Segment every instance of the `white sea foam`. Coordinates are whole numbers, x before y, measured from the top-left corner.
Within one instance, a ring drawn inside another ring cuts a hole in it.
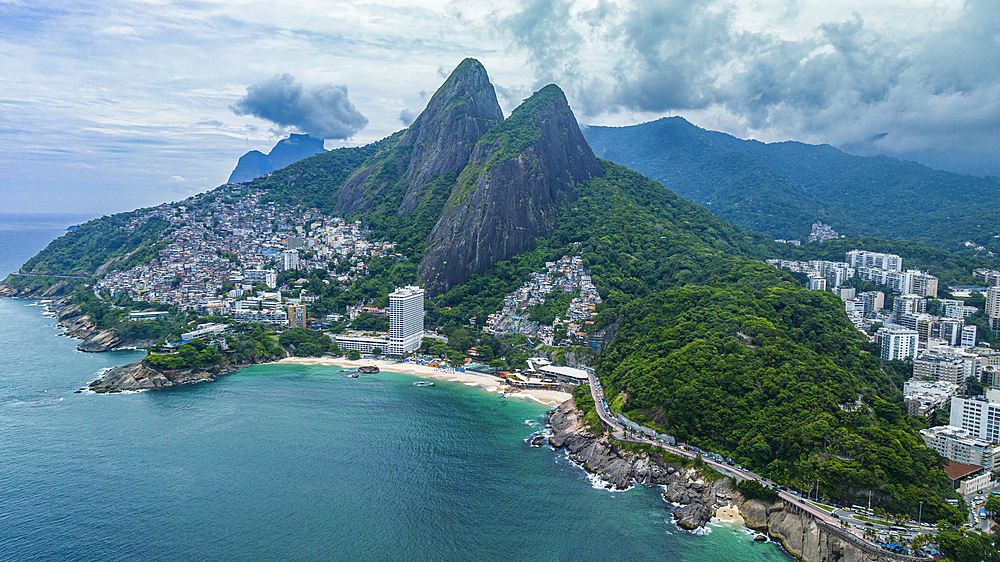
[[[688,530],[681,528],[675,520],[673,526],[680,531],[690,534],[698,536],[705,536],[712,533],[712,529],[707,525],[703,527],[699,527],[693,530]]]
[[[488,387],[485,389],[489,392],[493,392],[497,390],[497,387],[496,387],[490,386],[492,387]]]

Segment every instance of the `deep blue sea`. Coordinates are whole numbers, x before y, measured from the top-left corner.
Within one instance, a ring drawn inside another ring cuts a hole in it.
[[[110,395],[74,394],[108,367],[140,359],[142,351],[82,354],[33,300],[0,299],[0,560],[631,560],[789,560],[775,544],[755,544],[743,528],[717,525],[702,537],[676,529],[658,488],[635,487],[623,493],[597,489],[582,470],[548,447],[531,448],[527,440],[544,427],[545,408],[528,400],[505,398],[453,382],[427,388],[413,387],[414,376],[386,372],[349,379],[335,367],[275,365],[256,366],[213,382],[149,392]]]

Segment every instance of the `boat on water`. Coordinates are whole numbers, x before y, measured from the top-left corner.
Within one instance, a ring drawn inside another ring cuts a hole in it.
[[[412,386],[419,387],[431,387],[435,385],[435,383],[434,382],[424,381],[417,381],[412,384]]]
[[[358,368],[359,373],[363,373],[367,374],[378,373],[380,372],[379,367],[373,365],[371,366],[362,366]]]

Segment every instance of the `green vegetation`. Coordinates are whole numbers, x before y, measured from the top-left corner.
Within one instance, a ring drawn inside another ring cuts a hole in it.
[[[172,350],[167,350],[161,345],[156,345],[150,348],[150,352],[143,361],[150,367],[161,370],[208,369],[261,361],[266,361],[282,357],[286,354],[275,341],[274,332],[266,330],[258,324],[244,323],[232,326],[233,335],[220,338],[210,344],[197,338]],[[220,350],[220,339],[225,341],[229,349],[224,352]],[[213,320],[218,318],[205,318],[200,321]]]
[[[759,500],[773,503],[779,499],[778,491],[770,487],[765,486],[756,481],[750,480],[744,480],[737,483],[735,487],[745,498]]]
[[[565,316],[572,299],[579,297],[580,291],[578,289],[572,292],[564,292],[560,290],[556,290],[546,295],[544,302],[528,307],[527,311],[529,320],[544,325],[552,325],[556,317]]]
[[[822,492],[840,503],[851,504],[873,489],[876,501],[898,511],[915,512],[921,500],[927,519],[953,518],[960,514],[942,500],[948,493],[938,455],[924,446],[915,430],[921,427],[903,414],[900,392],[847,319],[836,296],[803,290],[763,266],[745,265],[706,286],[690,286],[659,293],[632,302],[623,309],[618,335],[599,359],[599,371],[608,396],[623,392],[628,397],[622,407],[624,415],[674,435],[677,439],[725,455],[778,482],[805,489],[818,480]],[[860,394],[864,404],[855,405]]]
[[[574,389],[572,394],[575,406],[584,413],[583,421],[592,431],[600,433],[604,432],[604,426],[602,421],[596,410],[596,406],[589,385],[579,385]]]
[[[154,247],[168,227],[167,221],[153,217],[141,225],[131,226],[131,222],[149,209],[142,209],[92,220],[55,240],[21,267],[21,272],[35,274],[91,276],[103,264],[114,258],[124,258],[129,254],[136,255],[136,260],[152,257],[155,253]]]
[[[1000,239],[996,239],[1000,205],[997,196],[1000,180],[933,170],[922,165],[881,156],[869,157],[852,156],[827,145],[816,146],[795,142],[764,144],[698,128],[677,116],[625,128],[589,127],[583,132],[597,155],[641,172],[679,194],[707,206],[719,217],[749,229],[783,238],[807,239],[811,224],[820,219],[847,236],[874,236],[890,239],[904,239],[965,254],[976,253],[962,244],[969,238],[995,252],[1000,251]]]
[[[1000,543],[996,535],[989,535],[978,532],[967,532],[955,529],[946,525],[939,525],[936,541],[941,551],[947,555],[947,560],[955,562],[975,562],[1000,560]]]
[[[278,342],[282,347],[291,351],[291,354],[297,357],[318,357],[329,351],[336,346],[328,336],[321,332],[318,332],[303,328],[298,328],[284,331],[279,337]]]

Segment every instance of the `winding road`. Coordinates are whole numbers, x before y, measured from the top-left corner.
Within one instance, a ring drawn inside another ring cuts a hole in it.
[[[721,473],[739,479],[756,481],[770,488],[778,488],[779,497],[786,502],[791,504],[808,513],[818,520],[826,524],[829,530],[849,535],[855,541],[862,542],[874,551],[889,554],[880,545],[865,537],[861,529],[870,528],[880,532],[900,533],[890,526],[868,523],[854,519],[851,513],[839,509],[829,512],[819,508],[787,490],[782,490],[767,479],[745,469],[739,468],[707,458],[702,457],[703,461]],[[610,430],[612,437],[621,441],[647,444],[659,447],[675,455],[693,459],[697,454],[650,438],[644,439],[627,436],[625,428],[619,421],[605,406],[606,402],[600,382],[593,369],[586,368],[589,378],[592,395],[598,415]],[[909,534],[924,533],[936,534],[936,528],[917,528]],[[895,558],[910,560],[928,560],[928,558],[915,557],[892,553]],[[833,516],[840,510],[845,516],[837,517]],[[843,527],[841,522],[847,519],[848,528]]]

